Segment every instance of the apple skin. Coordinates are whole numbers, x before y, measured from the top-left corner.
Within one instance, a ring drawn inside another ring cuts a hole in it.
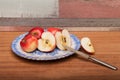
[[[52,33],[54,35],[57,33],[55,32],[62,31],[62,29],[53,27],[50,27],[46,30]]]
[[[41,36],[44,31],[44,29],[40,27],[34,27],[36,28],[32,28],[29,32],[30,35],[31,33],[31,35],[36,37],[37,39],[41,38]]]
[[[90,39],[91,38],[86,37],[82,37],[84,38],[81,38],[81,45],[82,47],[87,53],[94,54],[95,52],[93,45]]]
[[[23,50],[23,51],[27,52],[31,52],[37,49],[38,43],[38,42],[37,38],[33,36],[28,34],[29,35],[27,35],[20,41],[20,45]]]

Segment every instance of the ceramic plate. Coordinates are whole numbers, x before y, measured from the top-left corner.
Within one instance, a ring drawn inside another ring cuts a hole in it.
[[[28,53],[24,52],[21,48],[20,43],[21,39],[28,33],[24,33],[26,34],[23,34],[19,36],[12,42],[12,46],[10,47],[12,47],[12,51],[17,55],[24,58],[34,60],[54,60],[64,58],[69,56],[75,53],[68,51],[62,51],[57,48],[54,49],[54,51],[47,53],[42,52],[38,50],[33,51],[35,52]],[[80,46],[80,41],[75,35],[71,34],[70,34],[72,41],[72,46],[71,47],[76,50],[79,50]]]

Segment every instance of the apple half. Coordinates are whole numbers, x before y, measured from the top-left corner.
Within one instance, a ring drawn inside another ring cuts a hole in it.
[[[38,50],[39,50],[43,52],[49,52],[55,49],[56,45],[56,43],[55,38],[53,34],[49,32],[43,32],[40,39],[38,41]]]
[[[84,36],[81,40],[81,45],[85,51],[92,54],[96,52],[95,51],[92,43],[90,39],[91,38],[85,37]]]
[[[61,50],[66,50],[63,45],[71,47],[71,38],[69,33],[68,30],[64,29],[60,32],[56,32],[55,36],[57,44],[57,47]]]

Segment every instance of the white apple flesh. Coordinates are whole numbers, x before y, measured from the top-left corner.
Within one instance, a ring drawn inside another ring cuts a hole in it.
[[[85,51],[87,51],[89,53],[95,53],[95,51],[92,43],[90,39],[91,38],[85,37],[81,39],[81,45]]]
[[[38,40],[38,50],[42,51],[43,52],[49,52],[55,49],[56,45],[56,43],[55,38],[53,34],[49,32],[43,32],[41,36],[41,39]]]
[[[65,50],[64,46],[63,45],[71,47],[71,38],[69,32],[65,29],[63,30],[61,31],[63,32],[56,32],[55,36],[57,43],[57,47],[61,50]]]

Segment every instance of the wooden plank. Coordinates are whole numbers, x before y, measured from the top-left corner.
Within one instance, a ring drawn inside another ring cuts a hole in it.
[[[120,27],[120,19],[118,18],[0,18],[0,25],[3,26],[17,26],[15,27],[20,26],[42,26],[44,27],[48,26],[61,27]]]
[[[62,26],[61,27],[57,27],[57,28],[66,29],[70,31],[120,31],[120,27],[62,27]],[[27,32],[31,29],[37,26],[0,26],[0,30],[2,32],[2,31],[18,31],[18,32],[24,32],[25,30]],[[48,28],[51,27],[51,26],[39,26],[39,27],[42,27],[42,28],[47,29]],[[52,26],[53,27],[53,26]],[[55,27],[56,27],[56,26]]]

